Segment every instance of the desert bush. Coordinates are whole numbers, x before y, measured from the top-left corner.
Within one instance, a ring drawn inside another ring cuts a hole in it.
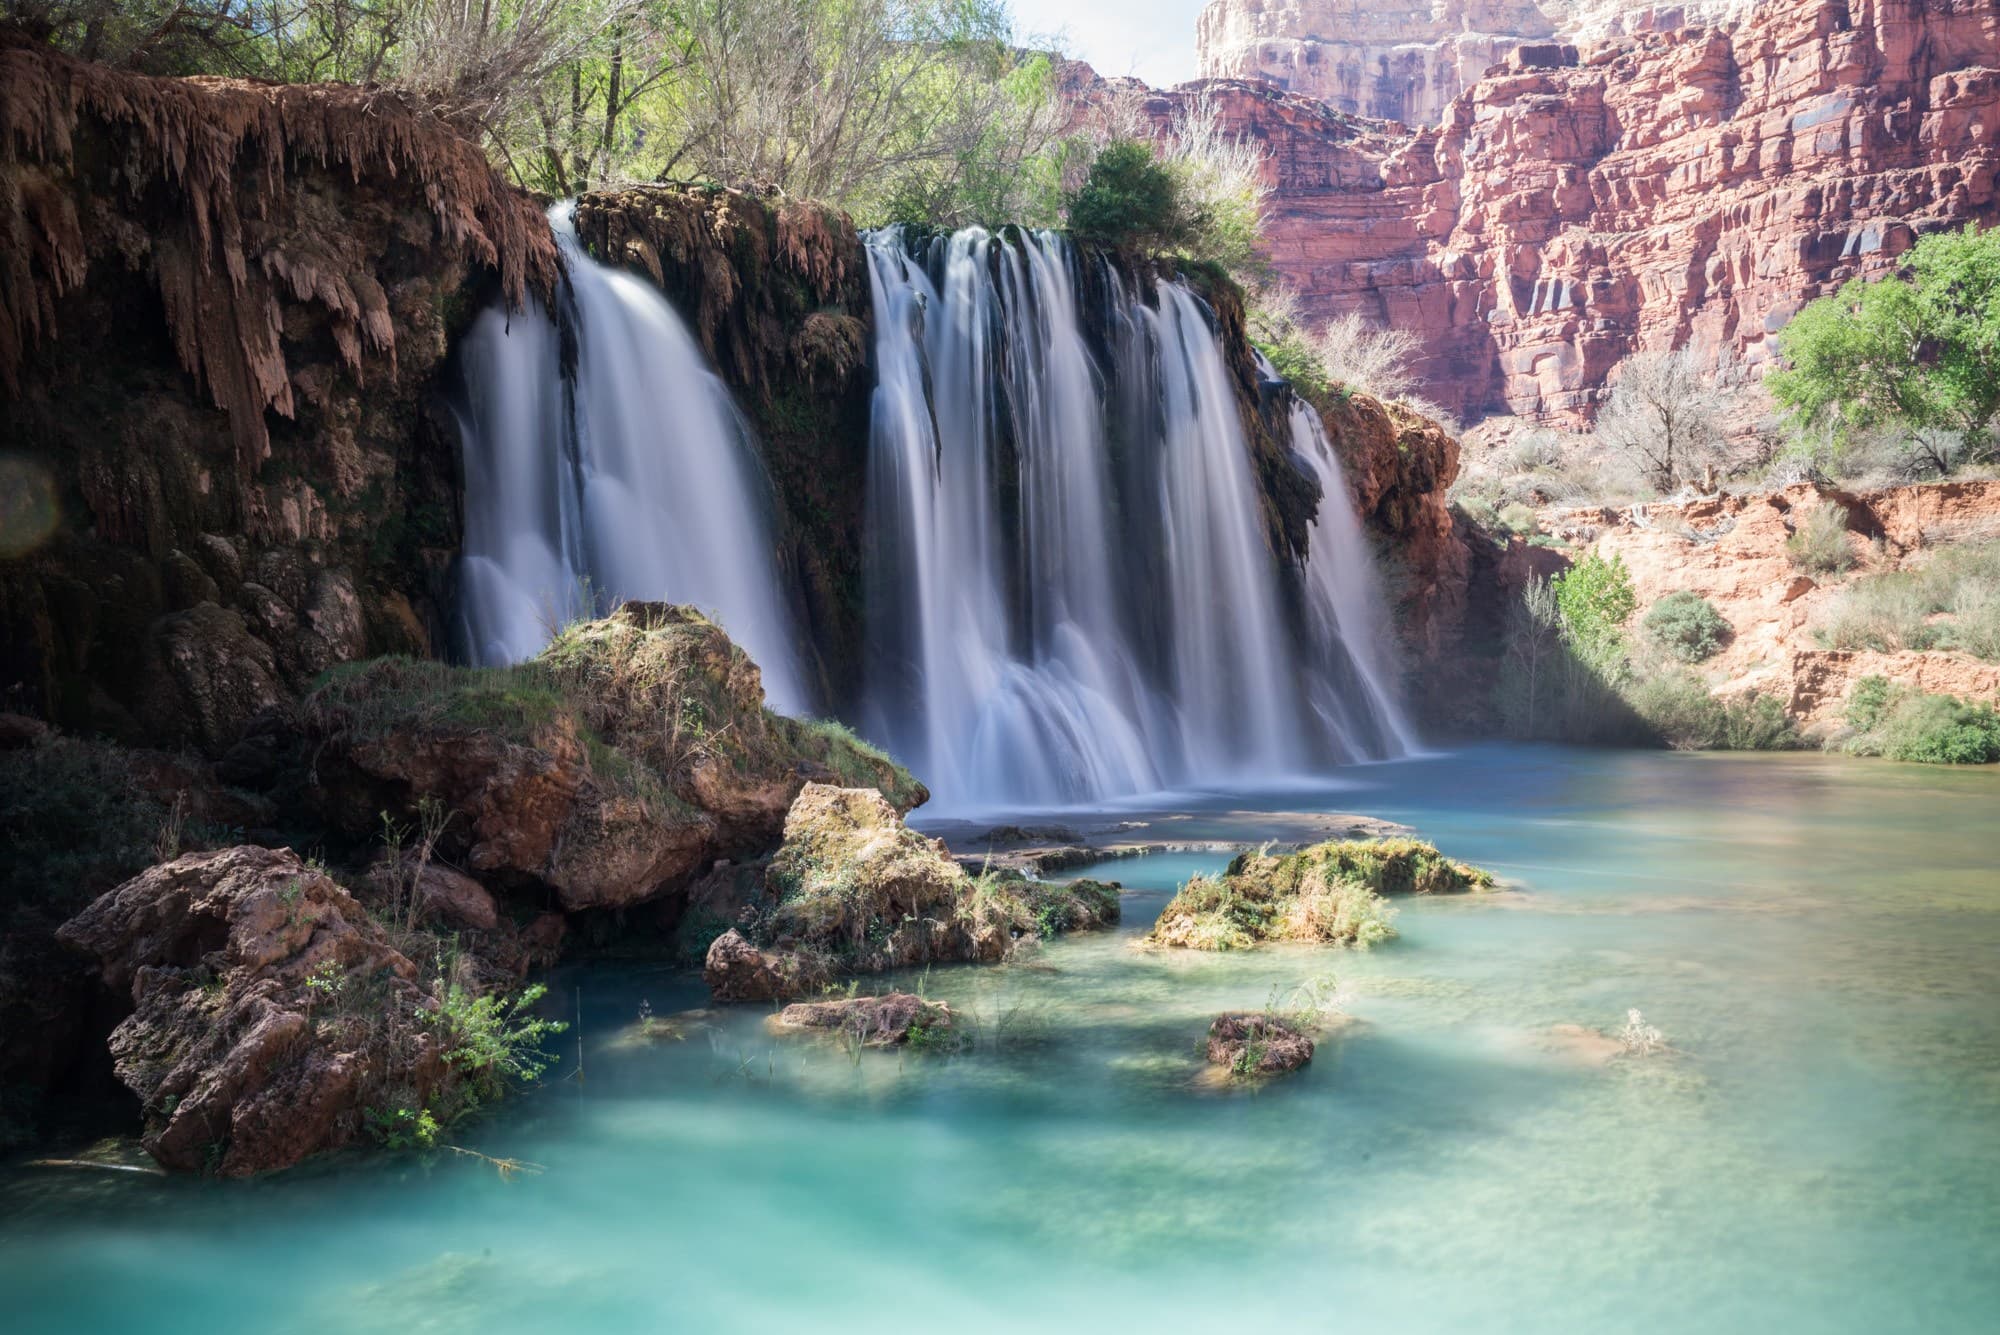
[[[1682,662],[1697,663],[1704,661],[1719,651],[1731,631],[1728,623],[1711,603],[1697,594],[1682,590],[1662,597],[1647,613],[1641,625],[1648,638],[1661,649]]]
[[[1525,537],[1535,535],[1539,530],[1539,522],[1536,512],[1532,507],[1516,502],[1507,505],[1498,511],[1496,518],[1500,526],[1517,535]]]
[[[1860,731],[1844,745],[1850,753],[1918,763],[1979,764],[2000,762],[2000,715],[1989,705],[1964,701],[1952,695],[1923,693],[1895,685],[1877,676],[1861,679],[1850,692],[1846,719]]]
[[[1821,575],[1840,573],[1850,568],[1855,560],[1848,536],[1850,517],[1845,507],[1835,502],[1823,500],[1799,514],[1786,545],[1788,557],[1795,566],[1810,573]]]
[[[1676,750],[1768,751],[1793,749],[1800,743],[1796,729],[1777,698],[1759,694],[1723,698],[1712,694],[1706,684],[1690,672],[1678,670],[1658,673],[1629,685],[1624,697],[1660,742]]]
[[[1885,651],[1954,648],[1984,659],[2000,659],[2000,541],[1940,548],[1923,567],[1864,576],[1842,592],[1816,631],[1821,644],[1832,649]]]
[[[1652,486],[1665,493],[1683,483],[1702,479],[1725,462],[1726,374],[1708,373],[1690,350],[1681,351],[1637,354],[1620,365],[1609,400],[1599,416],[1595,435],[1611,451],[1629,458]]]

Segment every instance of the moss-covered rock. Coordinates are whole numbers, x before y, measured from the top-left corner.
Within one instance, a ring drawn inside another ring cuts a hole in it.
[[[1429,842],[1400,838],[1369,841],[1345,840],[1324,842],[1290,854],[1246,853],[1236,857],[1219,877],[1194,876],[1165,907],[1146,939],[1154,944],[1209,950],[1243,949],[1268,941],[1292,941],[1367,947],[1394,935],[1394,910],[1385,899],[1388,895],[1455,893],[1491,888],[1492,874],[1442,856]]]
[[[994,962],[1006,957],[1018,941],[1099,926],[1117,919],[1116,889],[1096,882],[1065,884],[1034,882],[1013,873],[973,877],[955,862],[943,844],[910,829],[878,791],[809,784],[801,792],[787,817],[784,843],[764,870],[764,895],[739,925],[716,940],[707,954],[704,975],[718,1000],[776,1000],[808,995],[841,977],[938,962]]]
[[[539,881],[570,910],[627,906],[685,886],[719,857],[762,854],[777,844],[792,799],[814,779],[868,784],[902,811],[928,796],[906,772],[838,726],[783,717],[765,707],[759,669],[715,624],[687,607],[631,602],[605,618],[565,627],[540,657],[515,667],[478,669],[391,657],[332,672],[300,709],[302,731],[313,757],[311,799],[332,823],[357,835],[375,828],[383,810],[415,823],[428,800],[445,813],[440,845],[475,872]]]

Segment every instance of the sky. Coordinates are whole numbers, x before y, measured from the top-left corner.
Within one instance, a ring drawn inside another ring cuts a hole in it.
[[[1159,88],[1195,78],[1195,27],[1205,0],[1010,0],[1020,36],[1066,33],[1065,49],[1107,76],[1134,75]]]

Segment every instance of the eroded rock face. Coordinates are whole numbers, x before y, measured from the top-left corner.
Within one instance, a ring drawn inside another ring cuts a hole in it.
[[[263,707],[296,699],[323,668],[370,653],[434,651],[443,625],[460,514],[458,466],[450,430],[426,405],[455,328],[496,290],[518,301],[554,283],[556,251],[538,206],[495,174],[477,143],[379,89],[151,78],[73,60],[14,34],[0,36],[0,254],[0,434],[10,451],[7,490],[41,488],[60,499],[44,542],[0,568],[0,671],[22,705],[64,727],[220,755]]]
[[[2000,481],[1966,481],[1849,492],[1803,484],[1774,492],[1608,508],[1548,512],[1545,528],[1621,559],[1630,572],[1638,603],[1635,627],[1647,609],[1668,593],[1692,592],[1711,602],[1731,629],[1718,652],[1699,666],[1717,695],[1764,693],[1783,701],[1792,720],[1810,732],[1825,732],[1840,725],[1852,683],[1873,674],[1919,690],[1978,700],[2000,699],[2000,666],[1947,651],[1881,653],[1824,649],[1812,633],[1841,599],[1843,586],[1854,576],[1896,568],[1939,545],[2000,534]],[[1856,567],[1851,574],[1813,577],[1793,565],[1786,547],[1800,516],[1823,503],[1846,509]]]
[[[1423,335],[1422,392],[1466,418],[1502,411],[1568,422],[1588,417],[1612,367],[1632,351],[1690,344],[1707,356],[1768,363],[1771,335],[1805,302],[1852,276],[1884,272],[1924,228],[2000,215],[2000,12],[1983,0],[1815,0],[1802,6],[1759,5],[1711,26],[1681,26],[1567,46],[1522,46],[1443,109],[1437,125],[1418,128],[1342,115],[1320,100],[1238,81],[1206,84],[1229,124],[1269,150],[1277,193],[1268,226],[1273,261],[1315,319],[1351,312]],[[1197,87],[1153,98],[1160,120]],[[1306,4],[1261,10],[1279,15],[1317,10]]]
[[[1206,1060],[1236,1077],[1251,1078],[1281,1074],[1296,1070],[1311,1061],[1316,1047],[1312,1038],[1294,1024],[1265,1013],[1228,1013],[1217,1017],[1210,1027],[1206,1047]]]
[[[448,1076],[437,1034],[412,1019],[435,1004],[419,982],[419,972],[345,889],[289,851],[244,846],[186,856],[153,868],[97,900],[58,931],[61,942],[94,958],[105,984],[130,996],[134,1012],[111,1034],[116,1073],[144,1104],[146,1149],[166,1168],[243,1176],[288,1166],[309,1155],[345,1144],[362,1132],[362,1111],[395,1086],[405,1101],[421,1107]]]

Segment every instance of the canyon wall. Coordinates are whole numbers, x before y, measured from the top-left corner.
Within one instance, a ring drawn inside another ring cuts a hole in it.
[[[1453,99],[1517,47],[1552,40],[1591,40],[1721,21],[1748,8],[1751,0],[1688,0],[1680,4],[1657,5],[1631,0],[1395,0],[1373,5],[1356,0],[1211,0],[1197,20],[1197,59],[1203,78],[1260,80],[1318,100],[1346,113],[1415,124],[1437,124]]]
[[[1802,304],[1853,276],[1883,272],[1925,230],[2000,214],[2000,10],[1987,0],[1815,0],[1799,6],[1764,5],[1724,24],[1648,32],[1583,44],[1520,44],[1423,128],[1349,115],[1320,100],[1249,80],[1213,81],[1154,96],[1154,115],[1167,118],[1175,101],[1206,91],[1234,128],[1267,148],[1275,192],[1268,226],[1272,261],[1314,319],[1352,312],[1424,335],[1423,392],[1466,418],[1505,412],[1563,422],[1586,418],[1615,364],[1634,351],[1691,345],[1713,358],[1737,356],[1754,368],[1772,357],[1771,337]]]

